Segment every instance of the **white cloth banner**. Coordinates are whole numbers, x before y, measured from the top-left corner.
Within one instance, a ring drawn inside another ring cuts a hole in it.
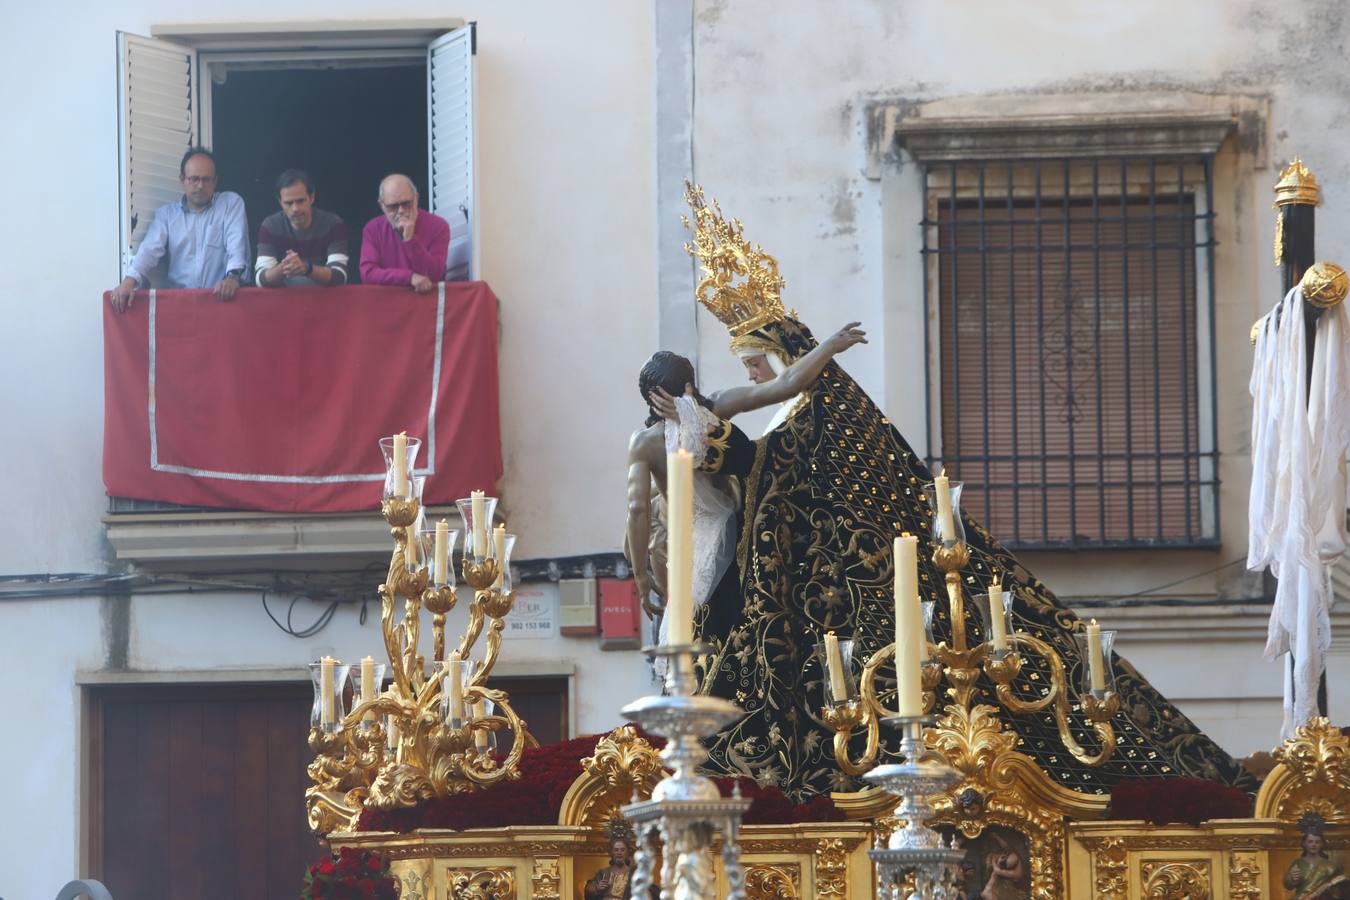
[[[1307,354],[1302,291],[1296,286],[1259,327],[1250,388],[1253,400],[1252,437],[1253,472],[1249,505],[1248,569],[1259,570],[1268,566],[1278,581],[1265,652],[1269,660],[1292,651],[1294,658],[1292,677],[1285,680],[1284,737],[1316,714],[1316,694],[1330,644],[1330,609],[1333,601],[1328,568],[1346,549],[1346,452],[1350,445],[1350,329],[1343,304],[1325,311],[1317,318],[1310,392],[1305,378],[1304,361]]]

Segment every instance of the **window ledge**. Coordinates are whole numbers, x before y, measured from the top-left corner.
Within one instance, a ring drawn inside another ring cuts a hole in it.
[[[150,569],[180,569],[188,562],[197,570],[237,568],[241,562],[313,569],[350,568],[354,562],[387,558],[392,548],[388,527],[376,511],[347,514],[283,514],[252,512],[176,512],[117,514],[103,517],[109,539],[118,560],[135,563]],[[447,507],[428,508],[428,519],[448,518],[452,528],[463,528],[457,510]]]
[[[1088,91],[1074,94],[1046,95],[1005,95],[943,99],[926,103],[880,102],[873,109],[868,174],[879,179],[883,166],[901,147],[916,160],[926,163],[977,160],[1212,154],[1235,132],[1241,137],[1243,150],[1254,154],[1256,169],[1267,165],[1265,127],[1268,117],[1269,98],[1240,95],[1228,96],[1170,92],[1121,93],[1117,94]]]
[[[423,49],[437,36],[465,25],[465,20],[459,18],[355,19],[234,23],[172,23],[151,26],[151,36],[184,43],[203,51],[289,49],[368,49],[416,47]]]

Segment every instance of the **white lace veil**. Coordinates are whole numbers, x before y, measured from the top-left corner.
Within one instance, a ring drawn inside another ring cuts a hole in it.
[[[733,559],[737,540],[735,501],[714,476],[695,469],[693,481],[693,572],[691,584],[692,601],[696,610],[707,601]],[[680,396],[675,399],[679,422],[667,420],[665,424],[666,452],[683,449],[692,454],[697,462],[703,459],[707,451],[708,430],[719,420],[712,412],[687,396]],[[663,616],[660,628],[661,641],[665,644],[668,629],[667,622]]]
[[[740,359],[745,360],[760,356],[764,356],[769,366],[777,378],[787,370],[788,364],[780,353],[753,348],[743,348],[733,350]],[[798,405],[805,397],[804,393],[795,396],[781,403],[776,409],[770,421],[762,431],[766,435],[784,423]]]

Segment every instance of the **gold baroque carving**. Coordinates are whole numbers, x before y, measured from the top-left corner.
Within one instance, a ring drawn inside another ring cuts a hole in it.
[[[1290,823],[1308,812],[1318,812],[1332,824],[1350,822],[1350,740],[1324,717],[1314,717],[1272,754],[1278,763],[1263,784],[1257,796],[1255,818],[1276,818]]]
[[[448,870],[449,880],[449,900],[516,900],[515,879],[513,869],[495,867],[487,869],[452,869]]]
[[[1262,872],[1256,852],[1244,851],[1235,851],[1231,854],[1229,868],[1229,895],[1232,900],[1259,900],[1261,893],[1259,879]]]
[[[747,866],[745,876],[745,889],[748,900],[798,900],[800,893],[801,874],[799,865],[794,863],[770,864],[752,864]]]
[[[561,894],[559,866],[558,858],[535,857],[531,879],[533,900],[560,900]]]
[[[815,848],[815,881],[816,897],[828,897],[847,898],[847,859],[852,848],[846,840],[834,838],[827,838],[817,841]]]
[[[583,771],[568,789],[562,801],[558,823],[564,825],[601,828],[616,815],[620,807],[638,798],[647,799],[664,773],[658,751],[637,734],[633,726],[624,726],[616,729],[598,742],[591,756],[582,760]]]
[[[1123,839],[1119,837],[1110,837],[1102,840],[1090,842],[1095,846],[1093,854],[1094,886],[1098,900],[1124,900],[1128,895],[1128,883],[1127,872],[1128,852]]]
[[[1209,900],[1211,893],[1209,860],[1189,860],[1185,861],[1145,861],[1140,869],[1143,882],[1143,896],[1152,900]]]
[[[926,741],[962,773],[962,779],[942,794],[931,799],[934,815],[928,824],[950,826],[968,838],[977,837],[989,824],[1006,827],[1027,838],[1032,896],[1035,900],[1060,900],[1064,895],[1062,848],[1065,840],[1064,816],[1084,816],[1094,813],[1105,800],[1083,796],[1054,784],[1030,758],[1016,751],[1016,736],[1003,728],[994,707],[982,704],[969,708],[950,704],[936,726],[925,731]],[[973,818],[965,813],[955,799],[971,787],[983,798],[983,814]]]

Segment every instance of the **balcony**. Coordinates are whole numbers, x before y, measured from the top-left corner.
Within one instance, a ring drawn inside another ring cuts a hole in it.
[[[125,314],[105,306],[105,393],[104,478],[111,505],[104,521],[116,557],[150,571],[222,573],[253,569],[327,571],[361,569],[386,563],[390,536],[377,514],[384,470],[377,439],[401,430],[425,439],[415,474],[425,477],[428,515],[459,520],[452,501],[474,488],[493,490],[501,469],[497,366],[497,300],[484,283],[446,283],[427,295],[389,287],[242,289],[231,303],[219,303],[209,291],[143,291]]]

